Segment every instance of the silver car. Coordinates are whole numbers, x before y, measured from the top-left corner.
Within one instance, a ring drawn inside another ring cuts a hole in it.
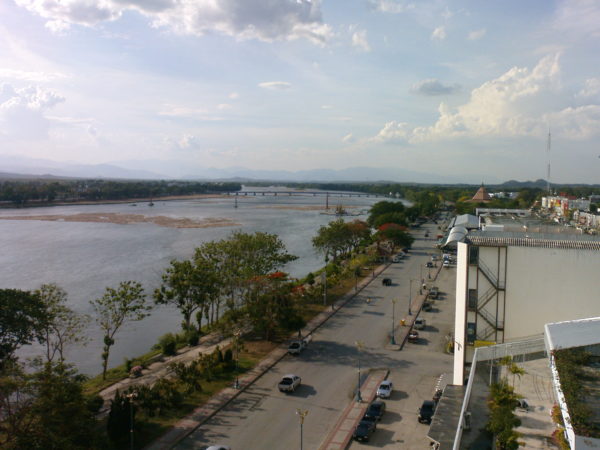
[[[382,398],[389,398],[393,390],[393,384],[392,382],[388,380],[384,380],[379,386],[376,393],[377,397]]]

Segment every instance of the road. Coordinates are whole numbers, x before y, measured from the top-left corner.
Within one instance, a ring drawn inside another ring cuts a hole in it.
[[[412,283],[413,296],[418,293],[421,275],[427,280],[428,270],[423,267],[434,251],[432,247],[436,240],[423,238],[423,231],[418,231],[410,256],[399,263],[390,265],[387,270],[338,312],[316,333],[308,347],[300,356],[287,356],[234,401],[178,445],[179,449],[201,448],[216,443],[229,445],[233,449],[289,449],[300,448],[300,427],[296,409],[308,410],[303,429],[304,449],[316,449],[336,422],[341,412],[353,398],[358,380],[358,358],[363,369],[361,374],[364,379],[367,368],[389,368],[396,390],[388,405],[389,411],[371,441],[378,447],[391,446],[397,448],[399,442],[418,442],[414,448],[427,448],[427,426],[416,422],[416,411],[422,400],[431,398],[439,374],[451,371],[452,358],[442,352],[445,341],[444,336],[451,328],[453,321],[453,306],[449,300],[439,300],[439,312],[422,313],[432,325],[422,332],[422,344],[408,344],[403,351],[387,349],[392,325],[392,299],[397,299],[395,306],[396,323],[407,314],[410,279],[417,280]],[[302,385],[295,393],[287,395],[279,392],[276,387],[281,376],[292,372],[302,377]],[[382,286],[380,279],[387,276],[393,280],[393,286]],[[442,278],[451,278],[455,269],[443,269]],[[425,229],[435,236],[436,225],[426,225]],[[356,341],[361,341],[364,345],[361,351],[357,350]]]

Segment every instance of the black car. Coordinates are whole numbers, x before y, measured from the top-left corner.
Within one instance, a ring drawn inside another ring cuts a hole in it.
[[[425,423],[430,424],[433,416],[435,412],[436,405],[434,401],[428,400],[429,401],[424,401],[418,412],[418,419],[419,423]]]
[[[422,305],[422,310],[427,312],[432,311],[432,306],[431,302],[427,301],[424,301]]]
[[[374,421],[375,422],[380,421],[382,417],[385,412],[386,406],[385,402],[381,400],[374,400],[369,406],[366,411],[362,420]]]
[[[386,286],[390,286],[392,285],[392,281],[391,278],[383,278],[382,281],[382,285]]]
[[[376,423],[372,421],[361,420],[355,429],[352,437],[358,441],[368,442],[376,427]]]
[[[432,262],[427,262],[426,265],[427,268],[433,268],[434,266]]]

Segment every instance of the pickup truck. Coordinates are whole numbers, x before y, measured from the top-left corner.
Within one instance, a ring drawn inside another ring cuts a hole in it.
[[[296,388],[300,386],[301,382],[301,378],[299,376],[291,374],[283,376],[281,380],[278,385],[279,392],[294,392]]]
[[[306,348],[307,344],[308,343],[306,339],[302,339],[300,340],[295,340],[290,343],[288,347],[288,353],[292,355],[298,355]]]

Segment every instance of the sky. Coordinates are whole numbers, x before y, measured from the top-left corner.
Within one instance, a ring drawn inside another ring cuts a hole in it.
[[[433,173],[469,174],[471,179],[530,180],[546,177],[547,141],[551,131],[552,182],[600,183],[600,0],[456,0],[0,0],[0,155],[85,164],[111,163],[127,167],[160,171],[171,176],[187,175],[195,167],[268,169],[273,170],[343,169],[352,167],[393,168]]]

